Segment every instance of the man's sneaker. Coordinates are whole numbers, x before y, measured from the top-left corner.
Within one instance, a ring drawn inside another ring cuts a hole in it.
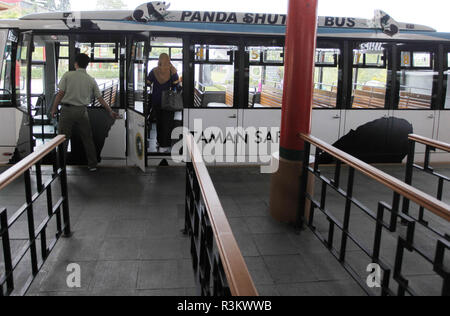
[[[90,172],[96,172],[98,169],[95,167],[90,168],[92,167],[88,168]]]

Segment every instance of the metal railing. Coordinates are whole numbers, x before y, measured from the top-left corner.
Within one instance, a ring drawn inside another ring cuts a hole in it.
[[[417,135],[411,134],[409,137],[409,150],[406,171],[405,182],[411,186],[413,183],[414,169],[416,169],[431,175],[438,179],[437,192],[436,197],[439,201],[443,201],[444,184],[450,182],[450,178],[435,171],[430,165],[432,152],[438,149],[450,153],[450,144],[445,143]],[[415,164],[416,144],[418,143],[426,146],[424,162],[423,167]],[[425,219],[425,209],[420,206],[418,221],[427,226],[429,224]],[[409,214],[410,205],[409,200],[405,199],[403,205],[403,211],[405,214]]]
[[[107,102],[110,107],[114,107],[115,104],[117,99],[119,84],[118,80],[112,80],[99,85],[99,89],[102,95],[102,98]],[[96,99],[92,99],[92,107],[101,107],[101,104]]]
[[[50,142],[36,149],[36,151],[0,175],[0,191],[24,175],[25,193],[26,203],[10,217],[5,208],[0,208],[0,235],[3,246],[3,254],[4,274],[0,272],[0,296],[25,295],[27,291],[61,236],[71,236],[66,168],[64,151],[65,145],[65,136],[58,136]],[[24,246],[19,250],[18,254],[13,254],[11,250],[11,243],[10,232],[13,226],[18,222],[22,215],[27,217],[28,237]],[[24,260],[27,265],[25,258],[29,252],[31,260],[31,275],[22,288],[16,291],[14,273],[16,269]],[[35,222],[34,205],[40,197],[46,197],[47,205],[47,217],[36,227]],[[41,163],[47,156],[56,155],[51,178],[44,183],[42,173]],[[56,235],[54,241],[47,245],[47,227],[56,215]],[[58,178],[60,180],[61,196],[57,202],[53,202],[52,185]],[[31,171],[34,165],[36,180],[36,193],[33,194],[32,176]],[[40,259],[38,255],[38,243],[40,247]]]
[[[185,138],[188,154],[186,192],[186,208],[185,233],[191,237],[191,252],[197,287],[201,296],[258,296],[258,294],[223,209],[218,196],[199,150],[191,134],[186,134]]]
[[[316,159],[313,167],[304,162],[300,199],[300,208],[298,218],[298,226],[302,227],[306,224],[338,260],[345,269],[368,295],[380,294],[385,296],[392,296],[417,295],[417,288],[412,288],[409,277],[403,273],[405,254],[405,250],[426,261],[430,268],[429,274],[440,276],[443,284],[441,294],[445,296],[450,296],[450,273],[448,267],[444,265],[446,252],[450,251],[450,236],[445,232],[438,233],[410,216],[401,212],[400,203],[402,197],[431,212],[446,222],[450,221],[450,206],[371,166],[351,156],[312,136],[302,134],[301,139],[305,142],[304,161],[309,163],[312,146],[316,147]],[[390,189],[393,193],[393,201],[391,205],[383,201],[379,201],[377,210],[373,211],[354,197],[355,179],[356,171]],[[367,275],[363,278],[348,261],[348,245],[352,241],[371,264],[379,265],[382,276],[379,285],[380,289],[379,293],[368,287],[367,280]],[[353,209],[358,209],[374,223],[373,227],[362,227],[365,236],[374,228],[373,240],[368,241],[369,245],[361,240],[350,225],[351,216],[357,211]],[[327,190],[333,190],[345,200],[345,209],[342,221],[331,210],[335,205],[329,205],[327,197]],[[333,177],[327,178],[320,170],[318,155],[325,152],[334,157],[336,163]],[[385,258],[384,247],[385,230],[397,240],[395,256],[389,260]],[[308,193],[307,186],[310,175],[314,175],[321,183],[320,202]],[[315,226],[315,214],[317,210],[323,213],[329,225],[328,235],[323,236]],[[416,237],[424,231],[430,236],[435,252],[430,255],[430,245],[424,248],[422,244],[417,243]],[[345,188],[341,187],[342,167],[345,163],[348,167],[348,179]],[[338,247],[334,247],[337,228],[342,234]],[[309,204],[311,205],[309,214],[305,213]],[[394,282],[398,285],[398,289],[393,290]],[[400,230],[399,221],[405,226]]]

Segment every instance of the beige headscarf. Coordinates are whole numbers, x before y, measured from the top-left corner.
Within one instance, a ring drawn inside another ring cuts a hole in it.
[[[177,73],[177,69],[173,66],[170,60],[170,56],[165,53],[162,53],[159,58],[158,67],[154,68],[153,71],[155,76],[157,80],[160,84],[164,84],[168,82],[173,75]]]

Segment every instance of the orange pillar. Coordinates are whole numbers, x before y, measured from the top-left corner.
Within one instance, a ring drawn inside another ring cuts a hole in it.
[[[299,206],[300,178],[302,173],[304,144],[299,137],[300,133],[311,133],[311,127],[315,56],[315,52],[317,36],[317,16],[318,0],[289,0],[286,37],[284,90],[282,114],[280,154],[275,159],[279,159],[279,170],[272,176],[271,193],[271,214],[277,220],[285,222],[295,222]]]

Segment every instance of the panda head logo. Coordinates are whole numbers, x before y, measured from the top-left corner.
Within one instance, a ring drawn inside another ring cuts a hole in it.
[[[134,20],[141,22],[148,22],[154,20],[160,21],[164,21],[166,16],[169,15],[167,11],[170,6],[170,4],[163,1],[154,1],[141,5],[134,11],[133,16]]]
[[[379,10],[378,10],[376,11],[375,12],[375,17],[374,22],[375,26],[381,28],[384,33],[392,37],[393,36],[399,33],[400,29],[399,24],[388,14],[383,11]]]

